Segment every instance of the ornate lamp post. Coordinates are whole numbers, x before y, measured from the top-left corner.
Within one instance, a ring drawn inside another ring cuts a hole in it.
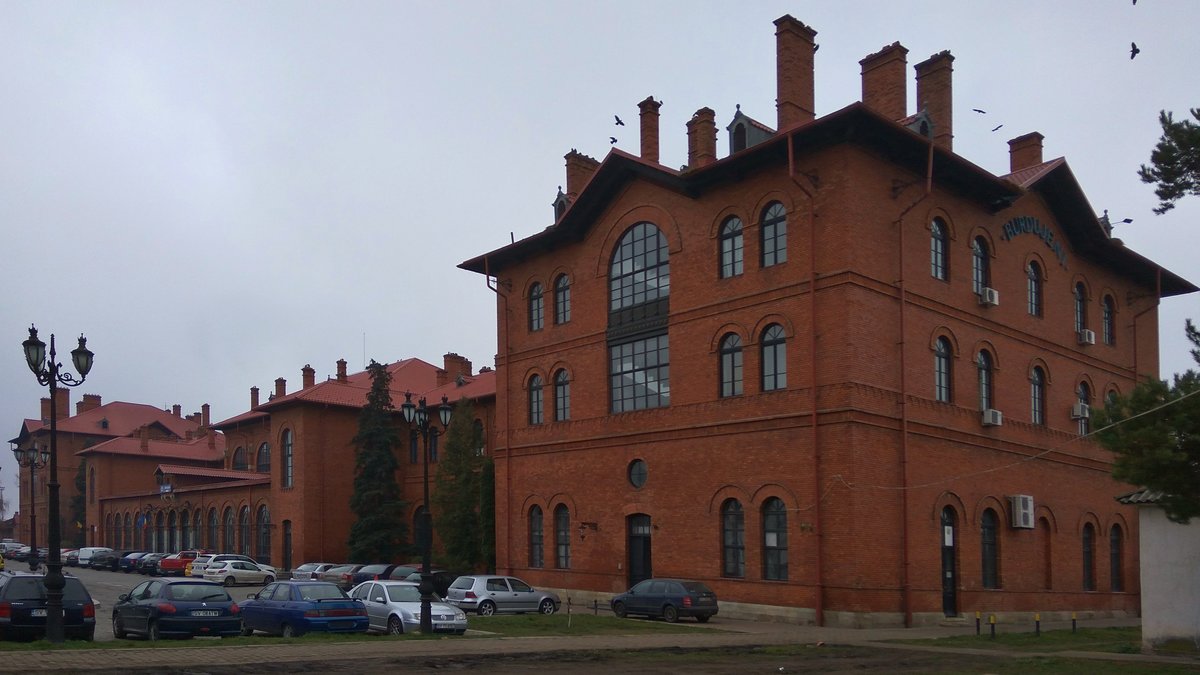
[[[62,574],[59,493],[57,470],[57,391],[59,386],[73,387],[83,383],[93,364],[93,353],[86,348],[86,338],[80,335],[78,348],[71,351],[72,361],[79,374],[78,378],[61,371],[61,366],[56,359],[55,336],[51,335],[49,357],[47,361],[46,344],[38,339],[36,327],[31,326],[28,339],[22,342],[28,365],[40,384],[50,386],[50,430],[48,503],[48,558],[46,563],[47,571],[44,579],[47,601],[46,639],[52,643],[64,643],[63,608],[62,602],[65,580]]]
[[[440,432],[431,422],[425,398],[420,398],[417,404],[411,402],[411,392],[405,392],[405,402],[400,406],[405,420],[411,425],[415,422],[423,443],[422,463],[423,467],[423,500],[424,508],[422,512],[422,564],[420,590],[421,594],[421,633],[432,634],[431,604],[433,600],[433,584],[431,574],[432,523],[429,493],[429,451],[431,435],[435,438]],[[452,409],[448,402],[447,397],[443,394],[441,404],[437,407],[438,416],[443,428],[447,428],[451,419]]]
[[[30,571],[36,571],[39,565],[39,555],[36,540],[36,510],[35,503],[36,469],[46,466],[49,458],[49,450],[44,447],[39,451],[35,445],[25,449],[14,447],[13,452],[19,466],[30,468],[30,507],[29,511],[30,533],[30,552],[29,563]]]

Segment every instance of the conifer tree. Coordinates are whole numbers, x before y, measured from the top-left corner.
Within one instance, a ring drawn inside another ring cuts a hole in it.
[[[391,376],[385,365],[372,361],[367,369],[370,373],[371,385],[366,404],[360,413],[358,432],[353,441],[357,448],[354,485],[350,506],[356,517],[349,534],[349,557],[352,562],[366,563],[374,561],[395,562],[410,550],[406,543],[405,506],[400,497],[400,490],[396,477],[398,465],[394,452],[399,437],[394,425],[394,408],[390,393]]]
[[[441,563],[452,570],[475,571],[485,566],[489,557],[484,550],[485,540],[492,540],[493,519],[481,510],[481,471],[486,459],[479,452],[483,444],[474,423],[474,408],[469,400],[463,399],[455,407],[450,426],[440,440],[439,454],[435,490],[432,500],[437,521],[437,533],[442,545]]]

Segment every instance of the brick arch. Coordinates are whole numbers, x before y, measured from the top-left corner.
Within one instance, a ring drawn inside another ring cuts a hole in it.
[[[994,344],[989,339],[979,339],[973,346],[971,354],[972,363],[974,363],[976,355],[982,350],[988,351],[992,358],[992,365],[994,370],[998,373],[1001,369],[1001,359],[998,351]]]
[[[529,298],[529,294],[534,284],[540,284],[543,292],[543,298],[545,297],[547,288],[545,281],[539,277],[534,275],[531,275],[525,279],[522,285],[522,298],[527,299]]]
[[[974,506],[975,511],[971,518],[971,523],[977,527],[982,524],[982,513],[988,508],[995,510],[1003,523],[1007,511],[1003,500],[991,495],[986,495],[977,500]]]
[[[997,248],[992,233],[983,227],[979,225],[972,227],[967,239],[968,242],[973,242],[978,238],[982,238],[987,244],[989,252],[989,257],[993,259],[997,258]]]
[[[616,217],[605,236],[603,243],[597,248],[596,271],[596,278],[604,278],[608,276],[611,262],[618,242],[628,229],[640,222],[647,222],[655,225],[667,240],[669,256],[674,256],[682,250],[682,238],[681,229],[677,220],[670,212],[656,205],[639,205]]]
[[[552,513],[559,503],[567,505],[568,510],[572,517],[578,518],[578,508],[574,498],[566,493],[559,492],[552,495],[547,502],[553,507],[548,510]]]
[[[1076,398],[1078,394],[1078,385],[1081,383],[1086,383],[1089,389],[1091,395],[1091,399],[1095,402],[1098,391],[1091,377],[1087,372],[1081,373],[1075,378],[1073,388]]]
[[[1076,524],[1075,530],[1077,535],[1081,536],[1085,524],[1090,523],[1095,527],[1098,536],[1105,531],[1099,518],[1093,511],[1085,511],[1080,516]]]
[[[1035,251],[1031,251],[1026,254],[1022,270],[1027,272],[1029,263],[1034,262],[1038,263],[1040,269],[1042,274],[1041,279],[1044,281],[1048,281],[1050,274],[1050,269],[1041,254]]]
[[[1040,367],[1044,375],[1045,379],[1044,384],[1049,387],[1052,383],[1052,376],[1051,371],[1047,363],[1041,357],[1035,357],[1030,360],[1027,370],[1027,376],[1031,381],[1033,376],[1033,371],[1035,367]]]
[[[932,233],[932,224],[935,219],[940,220],[945,228],[948,242],[951,242],[957,239],[957,229],[954,220],[948,211],[941,207],[936,206],[929,209],[926,214],[924,224],[924,229],[928,232]]]
[[[729,218],[736,218],[742,222],[743,234],[744,234],[749,224],[744,216],[743,217],[738,207],[734,205],[729,205],[720,209],[714,216],[709,226],[709,239],[719,239],[721,228]]]
[[[1105,527],[1100,531],[1106,536],[1110,534],[1114,525],[1119,525],[1127,542],[1131,531],[1131,527],[1122,513],[1113,513]]]
[[[940,523],[942,510],[947,506],[952,506],[964,521],[967,517],[968,511],[965,504],[957,493],[947,490],[938,495],[932,503],[932,510],[930,516],[931,520],[936,524]]]
[[[760,510],[767,498],[774,497],[778,497],[785,502],[785,506],[789,512],[795,512],[800,510],[799,499],[793,491],[779,483],[766,483],[754,490],[750,503],[756,510]]]
[[[1093,300],[1093,294],[1090,283],[1084,275],[1077,273],[1072,276],[1070,286],[1070,290],[1073,298],[1075,289],[1080,284],[1083,286],[1085,294],[1085,301],[1089,302]]]
[[[733,484],[725,484],[716,489],[710,497],[708,505],[708,514],[710,515],[719,512],[719,508],[727,499],[736,499],[744,505],[751,503],[752,496],[741,487]]]
[[[532,377],[536,375],[540,377],[544,386],[546,386],[548,380],[546,371],[538,366],[534,366],[527,369],[526,370],[522,377],[521,384],[521,391],[529,391],[529,383]]]
[[[956,358],[961,355],[961,351],[958,339],[948,326],[943,325],[939,325],[932,330],[928,344],[930,351],[936,351],[937,347],[937,340],[943,336],[950,342],[951,348],[951,356]]]
[[[743,342],[743,346],[750,344],[747,330],[745,326],[737,323],[730,322],[722,325],[714,332],[710,341],[710,353],[717,353],[720,349],[720,343],[726,334],[733,333],[739,336]]]
[[[521,505],[521,514],[526,517],[529,512],[531,507],[536,505],[542,508],[544,514],[548,509],[548,500],[537,495],[528,495],[523,501]]]
[[[782,204],[785,210],[789,223],[794,222],[792,216],[800,211],[796,200],[792,194],[779,190],[770,190],[759,197],[753,208],[753,220],[746,224],[756,228],[761,227],[762,218],[770,203],[778,202]]]
[[[1110,381],[1104,387],[1103,401],[1107,404],[1108,397],[1109,393],[1115,393],[1119,396],[1122,395],[1121,389],[1118,383]]]
[[[783,327],[786,339],[790,340],[795,338],[795,329],[790,320],[786,317],[776,313],[772,313],[764,316],[756,323],[752,334],[749,336],[750,340],[746,345],[757,345],[761,343],[761,336],[766,327],[772,324],[778,324]]]
[[[1056,517],[1052,509],[1042,504],[1035,504],[1035,522],[1046,521],[1050,528],[1050,533],[1057,533],[1059,528]]]

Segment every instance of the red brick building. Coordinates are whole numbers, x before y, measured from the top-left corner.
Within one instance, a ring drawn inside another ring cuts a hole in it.
[[[555,223],[539,233],[461,264],[486,276],[498,295],[496,474],[498,567],[540,584],[606,595],[652,575],[699,578],[715,589],[725,606],[829,625],[915,624],[974,612],[1136,614],[1138,606],[1137,514],[1113,498],[1131,488],[1110,478],[1110,455],[1087,438],[1089,407],[1158,373],[1158,298],[1196,291],[1197,287],[1122,246],[1092,209],[1064,159],[1043,160],[1040,133],[1010,140],[1011,173],[996,177],[953,152],[952,55],[943,51],[916,65],[916,114],[906,101],[906,50],[897,42],[861,60],[863,100],[818,118],[814,112],[814,30],[787,15],[777,21],[777,128],[737,112],[728,127],[729,153],[718,159],[715,113],[703,107],[688,120],[688,164],[678,171],[659,162],[659,102],[647,97],[640,105],[641,156],[613,149],[602,163],[574,151],[566,155],[566,188],[555,204]]]

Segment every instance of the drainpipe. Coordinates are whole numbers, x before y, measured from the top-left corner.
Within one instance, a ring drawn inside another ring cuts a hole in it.
[[[512,566],[511,560],[512,554],[511,536],[513,528],[509,525],[512,518],[512,503],[511,424],[510,405],[506,402],[504,413],[505,423],[503,445],[505,449],[505,529],[504,533],[505,541],[505,554],[504,569],[511,572]],[[502,323],[503,328],[501,332],[506,335],[508,326],[507,313],[507,295],[501,291],[498,276],[493,286],[490,273],[489,260],[485,256],[484,261],[486,286],[496,294],[502,303],[502,311],[498,311],[497,319]],[[497,557],[495,572],[499,572],[501,568],[500,561]],[[500,397],[497,393],[497,404]],[[498,376],[498,389],[500,384]]]
[[[1162,268],[1157,266],[1155,279],[1156,283],[1154,304],[1139,312],[1132,317],[1133,337],[1133,363],[1134,379],[1136,383],[1141,378],[1138,369],[1137,321],[1142,315],[1158,308],[1161,303],[1162,292],[1161,291],[1161,276]]]

